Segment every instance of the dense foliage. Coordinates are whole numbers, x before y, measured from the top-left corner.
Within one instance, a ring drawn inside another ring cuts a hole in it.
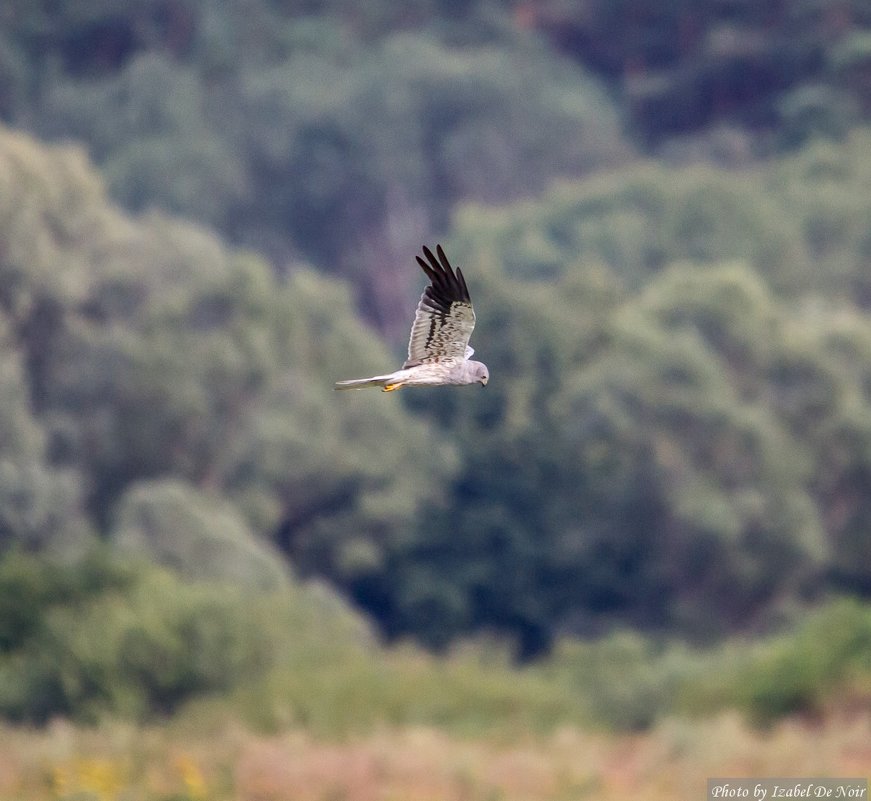
[[[603,0],[588,3],[422,0],[406,3],[323,0],[312,3],[168,0],[88,3],[9,0],[0,18],[0,117],[44,137],[81,140],[103,169],[114,197],[135,210],[155,205],[216,226],[233,242],[249,244],[274,257],[280,266],[298,255],[351,279],[369,318],[392,337],[399,335],[390,322],[410,291],[406,255],[430,232],[444,230],[453,205],[460,200],[506,201],[538,192],[556,176],[577,176],[627,159],[632,151],[620,129],[620,116],[637,145],[676,156],[740,163],[821,137],[841,138],[871,110],[869,29],[871,14],[864,0],[803,0],[787,3],[683,0],[669,3]]]
[[[268,660],[270,644],[250,633],[251,599],[289,591],[298,576],[323,578],[370,614],[390,638],[411,635],[439,648],[474,630],[507,632],[527,657],[547,649],[561,634],[597,634],[622,625],[709,642],[736,631],[763,631],[828,593],[871,594],[871,191],[868,10],[862,2],[740,3],[588,3],[584,15],[563,3],[418,2],[401,4],[228,2],[46,3],[12,0],[0,14],[0,165],[0,554],[35,611],[12,605],[0,617],[0,672],[11,678],[0,704],[10,714],[40,719],[58,711],[171,710],[191,694],[226,690]],[[467,274],[479,313],[474,345],[494,376],[486,391],[333,394],[334,379],[384,371],[397,360],[421,282],[412,255],[438,235]],[[202,634],[204,654],[229,648],[218,677],[179,650],[172,675],[118,656],[135,639],[134,655],[184,641],[196,615],[219,623]],[[66,678],[29,661],[54,646],[85,656],[105,624],[105,684],[88,688],[74,664]],[[110,551],[105,579],[77,590],[76,558],[85,572],[95,542]],[[15,573],[26,552],[46,561],[27,582]],[[167,595],[132,634],[149,592]],[[74,617],[83,627],[71,645],[63,640]]]
[[[754,149],[795,145],[815,135],[840,135],[869,110],[869,73],[871,9],[865,0],[762,0],[750,3],[733,0],[678,0],[667,3],[649,3],[632,0],[596,0],[582,5],[548,0],[523,6],[529,24],[543,31],[554,45],[623,90],[634,128],[646,141],[658,143],[673,135],[704,136],[719,125],[748,125],[756,134]]]
[[[409,252],[431,231],[444,229],[453,203],[468,198],[499,202],[540,190],[556,175],[577,174],[612,163],[629,152],[620,132],[617,111],[595,80],[580,75],[536,38],[514,29],[503,14],[494,17],[481,7],[470,19],[453,20],[454,8],[420,7],[421,25],[409,25],[388,5],[365,21],[354,3],[296,10],[269,3],[160,1],[129,8],[63,3],[59,14],[31,3],[13,3],[0,30],[0,51],[13,61],[4,117],[45,137],[82,140],[103,169],[113,196],[134,210],[156,205],[217,227],[233,242],[252,246],[271,256],[280,268],[301,256],[327,271],[350,278],[371,319],[392,337],[404,332],[390,322],[395,311],[405,307],[413,282],[406,269]]]

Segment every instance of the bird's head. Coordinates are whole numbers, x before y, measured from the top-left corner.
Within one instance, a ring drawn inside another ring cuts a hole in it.
[[[483,363],[477,362],[475,364],[475,378],[477,382],[481,383],[482,387],[487,385],[489,378],[489,372],[487,367]]]

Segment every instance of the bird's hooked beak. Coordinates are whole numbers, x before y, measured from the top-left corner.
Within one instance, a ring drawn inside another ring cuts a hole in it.
[[[480,381],[482,388],[486,386],[488,382],[489,378],[487,377],[482,377]]]

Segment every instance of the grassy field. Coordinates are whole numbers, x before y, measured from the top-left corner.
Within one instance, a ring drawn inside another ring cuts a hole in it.
[[[839,600],[806,615],[781,633],[753,640],[737,638],[704,650],[621,631],[595,642],[562,641],[546,660],[521,668],[514,664],[505,643],[483,639],[462,644],[439,658],[408,644],[383,647],[357,620],[321,599],[302,595],[295,603],[271,603],[259,617],[263,636],[278,644],[269,667],[223,690],[197,695],[166,713],[118,714],[105,699],[73,721],[56,715],[42,725],[0,724],[0,801],[567,801],[581,799],[661,801],[703,799],[709,776],[868,776],[871,772],[871,606]],[[47,664],[69,685],[95,677],[93,661],[21,662],[11,656],[0,662],[0,698],[15,699],[15,678],[24,688],[33,670]],[[89,657],[106,623],[71,654]],[[106,680],[100,691],[137,689],[130,675],[121,683]]]
[[[665,720],[644,734],[610,734],[572,727],[557,728],[548,735],[465,737],[434,727],[386,728],[343,738],[319,738],[297,727],[270,735],[257,734],[237,724],[226,724],[217,730],[199,729],[194,720],[150,727],[111,723],[85,730],[59,721],[40,731],[12,728],[0,728],[0,800],[7,801],[357,801],[564,801],[582,799],[667,801],[704,798],[706,779],[711,776],[868,776],[871,772],[871,714],[867,711],[833,712],[819,720],[789,718],[764,731],[748,727],[736,713],[724,713],[705,721]]]

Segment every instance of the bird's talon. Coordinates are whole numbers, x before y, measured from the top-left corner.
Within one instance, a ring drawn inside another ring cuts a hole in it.
[[[393,384],[388,384],[383,387],[382,392],[390,392],[399,389],[402,385],[399,383],[395,383]]]

